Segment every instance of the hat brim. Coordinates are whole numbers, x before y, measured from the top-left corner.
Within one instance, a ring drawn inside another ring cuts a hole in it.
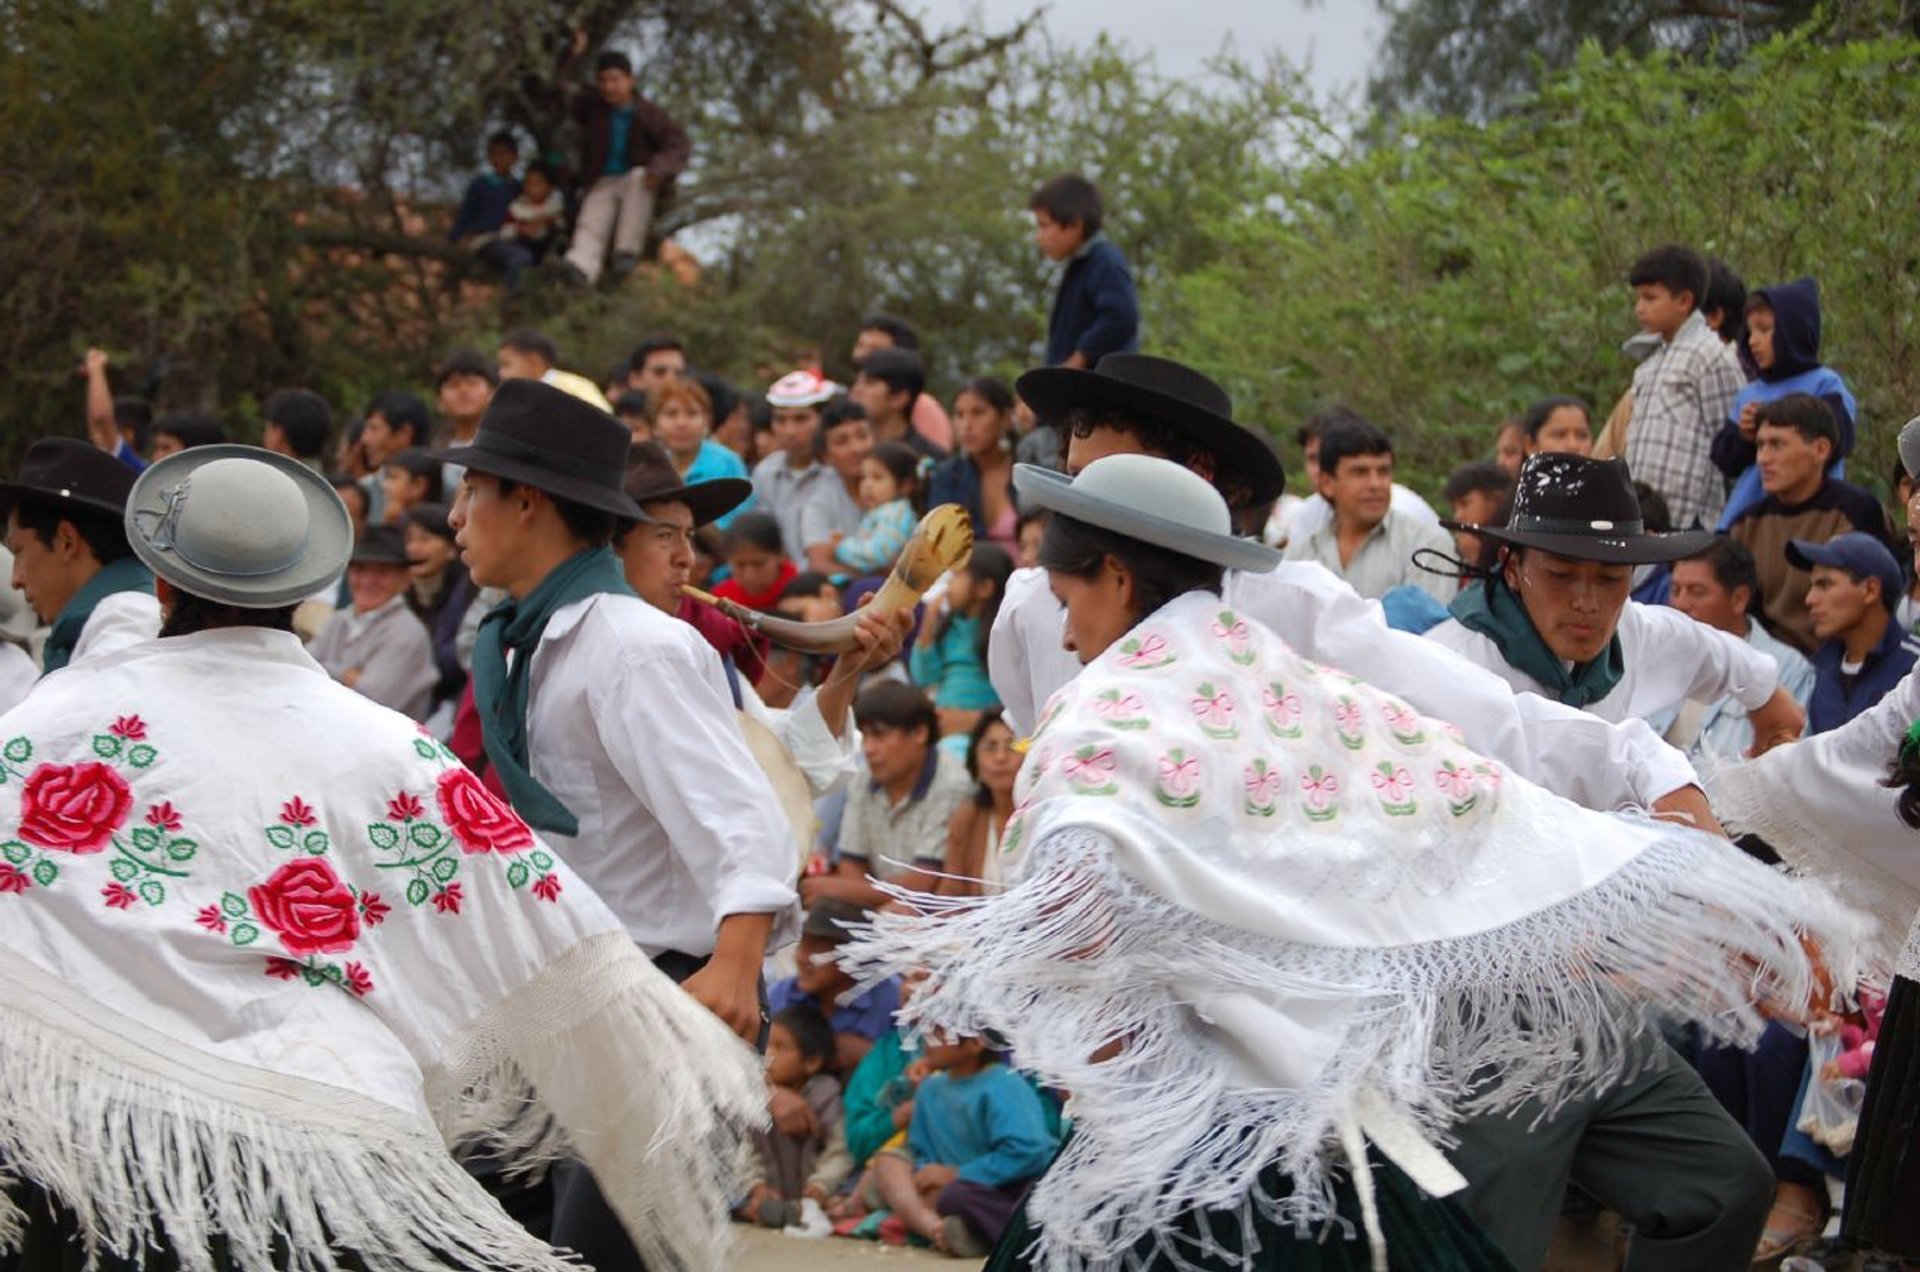
[[[1260,573],[1273,571],[1282,560],[1280,552],[1250,540],[1207,532],[1137,508],[1089,494],[1065,475],[1033,465],[1017,465],[1013,477],[1015,488],[1023,501],[1154,546],[1228,568]]]
[[[492,453],[477,442],[468,446],[438,449],[429,452],[427,458],[460,466],[470,471],[513,481],[562,499],[630,519],[639,519],[642,515],[637,504],[623,492],[594,481],[559,473],[532,463]]]
[[[1711,547],[1717,536],[1708,529],[1611,537],[1594,534],[1572,534],[1508,529],[1442,519],[1440,525],[1447,530],[1470,532],[1514,546],[1535,549],[1568,559],[1606,564],[1639,565],[1669,563],[1695,556]]]
[[[752,496],[754,490],[751,480],[727,477],[709,479],[689,484],[661,489],[658,493],[632,492],[630,496],[638,508],[653,502],[677,501],[686,504],[691,511],[696,527],[710,524],[739,506]]]
[[[124,528],[133,553],[159,578],[192,595],[241,608],[270,609],[307,601],[336,581],[347,565],[354,539],[352,519],[344,503],[327,479],[297,460],[256,447],[225,442],[190,448],[155,462],[136,481],[125,508]],[[298,561],[285,569],[262,575],[239,576],[208,571],[187,561],[174,550],[154,547],[139,523],[142,515],[158,521],[165,516],[165,493],[210,461],[240,457],[266,464],[292,478],[306,500],[308,512],[307,547]]]
[[[66,495],[40,487],[11,482],[0,483],[0,516],[9,515],[14,508],[24,504],[59,510],[69,509],[75,512],[120,517],[124,511],[123,505],[82,495]]]
[[[1232,474],[1249,483],[1255,505],[1278,499],[1285,489],[1285,469],[1275,451],[1251,429],[1180,398],[1080,368],[1046,367],[1027,371],[1016,381],[1016,391],[1042,421],[1048,422],[1074,408],[1108,408],[1165,422],[1215,454],[1221,463],[1221,475]]]

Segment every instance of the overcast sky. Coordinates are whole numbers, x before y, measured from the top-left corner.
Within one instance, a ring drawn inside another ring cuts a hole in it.
[[[1323,0],[1310,6],[1301,0],[1047,0],[1046,24],[1057,41],[1073,44],[1088,42],[1103,30],[1138,50],[1152,52],[1162,73],[1178,76],[1195,72],[1231,38],[1235,52],[1251,61],[1270,48],[1283,52],[1295,65],[1308,66],[1316,98],[1359,84],[1366,77],[1383,24],[1374,0]],[[1003,26],[1034,10],[1039,0],[918,0],[917,6],[936,23],[959,21],[977,8],[992,26]]]

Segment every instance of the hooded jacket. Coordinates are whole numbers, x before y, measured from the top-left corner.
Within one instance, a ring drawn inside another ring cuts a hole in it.
[[[1838,373],[1820,362],[1821,316],[1818,284],[1812,277],[1804,277],[1792,282],[1756,289],[1754,297],[1765,302],[1775,318],[1774,363],[1740,391],[1711,447],[1712,462],[1731,479],[1739,480],[1716,529],[1724,531],[1738,516],[1756,503],[1763,494],[1755,468],[1756,446],[1741,435],[1737,421],[1746,404],[1769,402],[1794,393],[1805,393],[1824,401],[1836,416],[1840,440],[1832,471],[1834,476],[1843,476],[1842,462],[1850,453],[1855,441],[1856,400]]]

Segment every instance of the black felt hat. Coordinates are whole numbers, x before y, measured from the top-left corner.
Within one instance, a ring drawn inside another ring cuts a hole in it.
[[[696,526],[707,525],[737,507],[753,494],[753,485],[748,479],[727,477],[710,479],[689,484],[683,480],[665,447],[655,441],[632,446],[625,486],[626,494],[638,505],[673,499],[688,504]]]
[[[639,518],[639,507],[622,491],[632,437],[630,429],[611,415],[559,389],[534,380],[510,378],[494,393],[471,445],[434,451],[431,458],[532,487],[563,499],[625,517]]]
[[[1464,530],[1517,546],[1537,549],[1572,560],[1631,565],[1671,562],[1697,555],[1712,545],[1715,535],[1707,529],[1656,534],[1646,531],[1627,463],[1617,458],[1604,460],[1568,453],[1538,453],[1522,466],[1507,525],[1491,528],[1444,519],[1440,524],[1449,529]]]
[[[106,514],[117,519],[123,514],[137,475],[121,460],[89,442],[63,437],[42,438],[30,446],[15,481],[0,483],[0,507],[10,509],[21,502],[84,513]]]
[[[367,528],[356,537],[349,560],[349,564],[379,564],[404,566],[409,564],[402,530],[397,526],[380,525]]]
[[[1215,479],[1231,474],[1249,483],[1255,505],[1277,499],[1285,487],[1285,471],[1275,451],[1259,434],[1233,421],[1231,397],[1209,377],[1177,361],[1133,352],[1104,355],[1092,370],[1058,367],[1029,370],[1017,380],[1017,391],[1043,422],[1051,422],[1074,408],[1106,408],[1131,417],[1154,420],[1172,428],[1214,453],[1222,466]]]

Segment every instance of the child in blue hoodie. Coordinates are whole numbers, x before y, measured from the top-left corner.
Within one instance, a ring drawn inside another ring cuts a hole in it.
[[[1821,318],[1818,283],[1808,276],[1789,283],[1754,290],[1745,304],[1748,347],[1760,376],[1740,391],[1712,446],[1711,457],[1717,467],[1736,482],[1716,529],[1722,532],[1764,497],[1756,464],[1754,415],[1758,405],[1800,392],[1823,400],[1832,411],[1840,428],[1840,442],[1830,474],[1835,478],[1844,477],[1844,460],[1851,451],[1855,438],[1856,401],[1840,375],[1820,362]]]

